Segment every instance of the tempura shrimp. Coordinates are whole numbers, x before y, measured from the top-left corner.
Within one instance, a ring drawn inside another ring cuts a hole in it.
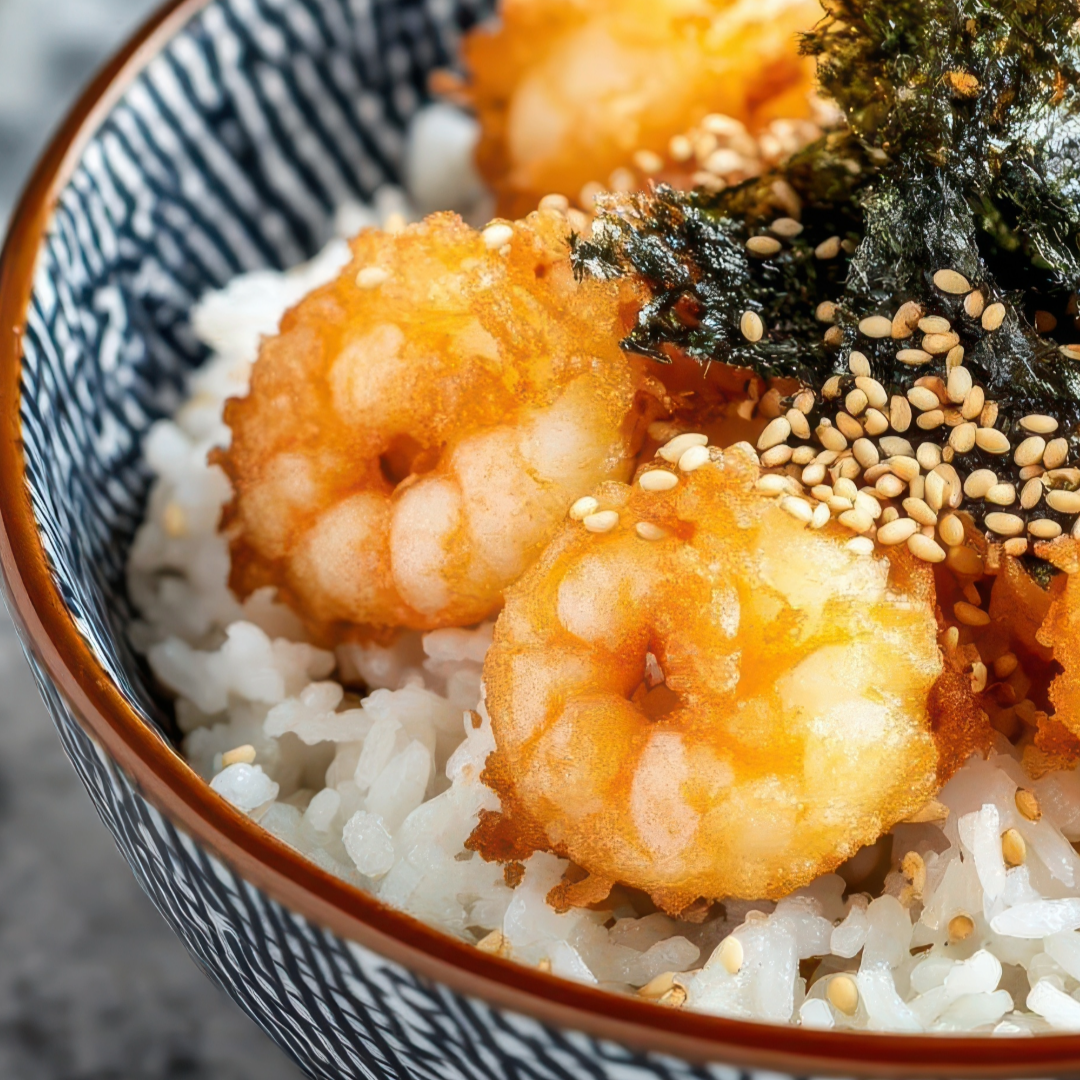
[[[503,589],[520,575],[555,532],[574,498],[606,478],[628,478],[655,400],[643,361],[626,357],[618,344],[638,304],[634,285],[575,281],[568,257],[568,224],[562,214],[545,210],[520,223],[498,222],[478,233],[452,214],[437,215],[396,235],[365,231],[352,244],[353,260],[336,282],[313,293],[285,317],[279,336],[264,343],[247,398],[230,401],[226,413],[233,444],[218,457],[236,492],[223,522],[232,546],[232,587],[241,595],[272,585],[322,642],[396,626],[424,630],[479,622],[500,608]]]
[[[664,161],[672,141],[711,114],[725,114],[741,131],[744,142],[775,118],[797,120],[810,116],[814,70],[812,61],[798,54],[797,32],[809,29],[823,15],[817,0],[503,0],[498,23],[471,33],[462,50],[470,77],[467,93],[483,127],[477,159],[483,176],[499,196],[500,212],[516,216],[534,208],[545,194],[556,193],[575,199],[587,183],[608,184],[612,174],[645,160]]]
[[[924,804],[968,753],[956,744],[953,692],[932,694],[943,672],[931,569],[900,548],[870,556],[848,546],[850,534],[835,524],[815,530],[754,490],[759,471],[752,449],[740,444],[721,453],[685,435],[686,453],[675,466],[661,459],[646,466],[633,487],[610,482],[599,489],[583,523],[569,521],[540,560],[509,592],[486,664],[487,705],[497,748],[488,760],[483,778],[501,798],[501,813],[484,813],[469,846],[507,864],[543,849],[570,859],[589,876],[556,890],[551,902],[566,907],[600,901],[616,882],[643,890],[663,909],[675,914],[701,898],[777,898],[827,872]]]

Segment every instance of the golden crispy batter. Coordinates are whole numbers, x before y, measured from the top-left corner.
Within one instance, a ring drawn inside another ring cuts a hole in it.
[[[484,778],[501,797],[502,814],[485,814],[470,844],[489,858],[520,859],[540,848],[568,857],[591,876],[560,890],[553,900],[564,905],[598,900],[616,881],[644,890],[665,910],[676,913],[702,897],[778,898],[829,870],[921,806],[936,792],[944,757],[955,767],[966,720],[932,714],[927,700],[943,669],[937,638],[932,571],[903,549],[868,557],[846,547],[851,535],[835,524],[815,532],[755,491],[757,463],[738,445],[689,473],[659,461],[643,468],[678,479],[668,492],[662,479],[601,486],[596,497],[619,521],[606,533],[568,522],[541,558],[509,592],[484,673],[496,746]],[[942,692],[942,707],[970,697],[953,680]]]
[[[469,95],[483,126],[478,158],[482,174],[499,196],[500,212],[515,216],[532,210],[546,193],[561,193],[575,200],[587,182],[607,184],[613,171],[632,165],[636,151],[667,157],[670,140],[711,114],[721,113],[746,123],[752,132],[776,117],[797,119],[809,115],[808,96],[813,86],[813,62],[798,55],[797,32],[809,29],[823,15],[817,0],[502,0],[500,22],[470,34],[463,49],[471,79]]]
[[[352,243],[353,259],[338,280],[312,294],[285,317],[279,336],[265,343],[246,398],[229,402],[226,413],[233,445],[219,457],[236,490],[224,523],[232,542],[232,586],[241,595],[273,585],[321,641],[392,627],[429,628],[476,623],[500,608],[503,590],[542,550],[573,500],[606,478],[627,478],[651,409],[643,363],[622,355],[618,343],[638,304],[633,285],[575,281],[568,260],[568,224],[559,213],[542,212],[516,224],[499,223],[480,234],[451,214],[440,214],[395,236],[366,231]]]

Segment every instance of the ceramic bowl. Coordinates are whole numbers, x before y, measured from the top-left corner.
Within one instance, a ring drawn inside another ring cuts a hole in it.
[[[462,32],[489,13],[490,0],[181,0],[168,6],[130,43],[88,91],[45,156],[14,220],[0,272],[0,552],[9,603],[67,753],[140,883],[202,968],[312,1077],[532,1078],[536,1080],[667,1080],[773,1074],[1043,1076],[1080,1070],[1080,1037],[1002,1040],[846,1034],[764,1026],[677,1011],[566,982],[489,956],[403,915],[321,871],[230,807],[187,767],[170,742],[170,723],[125,640],[124,561],[143,509],[149,479],[139,449],[147,427],[177,406],[186,374],[206,357],[187,324],[191,304],[241,271],[294,264],[314,253],[329,236],[335,207],[398,178],[407,119],[424,101],[430,71],[453,62]]]

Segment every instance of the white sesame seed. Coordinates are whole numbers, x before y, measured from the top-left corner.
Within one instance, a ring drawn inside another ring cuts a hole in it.
[[[1005,433],[990,427],[979,427],[976,433],[976,445],[985,452],[996,455],[1007,454],[1012,447]]]
[[[959,344],[959,337],[955,332],[941,334],[928,334],[924,336],[922,343],[923,350],[935,355],[939,355],[947,353]]]
[[[678,462],[678,468],[683,472],[689,473],[697,470],[707,463],[711,457],[707,446],[692,446],[683,453]]]
[[[839,478],[845,478],[853,481],[859,478],[861,471],[861,467],[857,461],[853,456],[846,456],[837,463],[833,470]]]
[[[570,201],[564,194],[552,193],[544,196],[540,201],[538,209],[553,211],[565,214],[570,208]]]
[[[1025,526],[1023,519],[1013,514],[994,512],[986,515],[985,524],[988,529],[998,535],[1005,537],[1016,537],[1024,532]]]
[[[850,442],[863,436],[864,432],[862,426],[851,416],[847,413],[842,411],[837,413],[835,420],[836,427],[844,436]],[[861,394],[861,390],[856,392]]]
[[[781,249],[781,244],[776,238],[765,236],[755,236],[747,240],[746,247],[749,252],[755,255],[763,257],[767,257],[777,254]]]
[[[891,329],[891,336],[898,340],[910,337],[922,315],[923,309],[918,303],[910,300],[901,305],[893,317]]]
[[[788,514],[803,524],[810,524],[813,516],[813,510],[810,503],[805,499],[792,496],[786,496],[780,500],[779,506]]]
[[[235,764],[244,764],[251,765],[256,759],[257,755],[256,748],[248,743],[237,747],[222,754],[221,764],[223,768],[227,768]]]
[[[865,438],[858,438],[853,445],[853,453],[855,458],[864,469],[868,469],[878,464],[880,460],[879,451],[872,441]]]
[[[961,406],[974,386],[970,371],[964,366],[956,366],[948,373],[947,388],[948,401]]]
[[[980,661],[976,661],[972,666],[971,683],[971,688],[974,693],[982,693],[985,689],[988,675],[986,665]]]
[[[909,366],[922,366],[931,362],[933,358],[931,354],[921,349],[902,349],[897,352],[896,358],[899,362]]]
[[[963,305],[965,312],[970,318],[975,319],[980,317],[984,309],[985,299],[981,291],[976,290],[970,293],[965,297]]]
[[[744,958],[744,949],[738,938],[729,934],[721,943],[714,954],[721,965],[732,975],[738,974],[741,969]]]
[[[695,446],[707,446],[709,437],[700,433],[684,433],[675,437],[657,451],[658,456],[671,463],[677,463],[686,450]]]
[[[871,373],[871,368],[870,363],[865,354],[854,349],[849,356],[849,369],[854,376],[858,377],[869,377]]]
[[[907,391],[907,398],[919,411],[926,411],[939,409],[941,404],[936,394],[925,386],[915,385]]]
[[[663,539],[667,535],[665,530],[651,522],[642,521],[635,524],[635,532],[638,537],[644,540],[652,542]]]
[[[834,427],[821,425],[816,429],[815,433],[818,440],[824,448],[835,451],[840,452],[847,449],[848,443],[843,434]]]
[[[859,536],[847,541],[846,548],[855,554],[861,556],[869,556],[873,554],[874,548],[874,543],[869,537]]]
[[[1030,432],[1041,435],[1053,434],[1058,428],[1058,421],[1051,416],[1040,414],[1030,414],[1019,421],[1021,427]]]
[[[658,470],[651,470],[642,474],[639,480],[639,485],[644,491],[653,492],[662,492],[672,490],[678,483],[678,477],[672,473],[662,469]]]
[[[867,514],[874,520],[880,518],[882,511],[881,503],[878,497],[875,497],[875,489],[864,488],[857,493],[854,502],[854,509],[862,511]]]
[[[1063,530],[1060,524],[1050,519],[1037,519],[1029,523],[1028,528],[1028,533],[1037,539],[1044,540],[1051,540],[1060,536]]]
[[[675,162],[681,163],[689,160],[694,154],[693,144],[687,136],[681,134],[673,137],[669,142],[668,153]]]
[[[951,372],[952,369],[962,364],[965,356],[965,351],[962,346],[956,345],[947,353],[945,365],[946,373]]]
[[[826,469],[824,465],[816,463],[806,465],[801,474],[802,482],[811,488],[816,485],[820,484],[824,480],[826,473]]]
[[[820,322],[828,324],[832,324],[835,320],[836,312],[836,304],[830,301],[823,301],[817,305],[815,312],[815,318]]]
[[[904,481],[897,476],[890,474],[881,477],[875,482],[875,487],[885,498],[894,498],[898,497],[904,493],[907,487]]]
[[[989,503],[1002,506],[1011,506],[1016,500],[1016,491],[1015,486],[1011,483],[996,483],[985,493],[985,500]]]
[[[1004,320],[1006,310],[1003,304],[999,303],[994,303],[985,308],[981,317],[981,325],[984,330],[990,332],[997,330],[1001,325]]]
[[[499,251],[513,240],[514,231],[511,225],[500,222],[489,224],[481,234],[485,246],[492,251]]]
[[[781,217],[774,220],[769,227],[772,232],[778,236],[790,239],[799,236],[804,230],[804,226],[792,217]]]
[[[986,469],[980,469],[972,472],[966,479],[964,483],[964,493],[971,499],[983,499],[992,487],[998,483],[998,478],[992,470]]]
[[[1067,514],[1080,514],[1080,491],[1051,490],[1046,493],[1046,502],[1053,510]]]
[[[866,408],[868,404],[868,400],[866,394],[860,389],[856,387],[848,393],[845,399],[845,406],[849,414],[853,416],[859,416]]]
[[[858,489],[852,480],[848,478],[839,478],[834,485],[834,491],[836,495],[854,502],[858,494]]]
[[[862,509],[854,508],[840,514],[838,519],[841,525],[856,533],[864,533],[873,527],[874,518]]]
[[[1039,435],[1032,435],[1021,442],[1017,447],[1014,453],[1014,463],[1022,467],[1041,463],[1047,444],[1044,438]]]
[[[936,513],[922,497],[909,497],[903,501],[902,505],[906,513],[920,525],[932,527],[936,525],[938,518]]]
[[[774,468],[785,465],[793,459],[794,451],[792,447],[786,444],[779,444],[762,453],[760,457],[760,462],[763,467]]]
[[[785,416],[780,416],[771,421],[762,432],[757,441],[757,450],[762,451],[767,450],[784,442],[788,439],[792,431],[790,422]]]
[[[922,413],[916,420],[916,425],[922,430],[930,431],[942,426],[945,421],[945,413],[940,409],[936,409]]]
[[[976,627],[990,625],[990,617],[985,611],[965,601],[959,601],[954,604],[953,612],[958,622],[964,625]]]
[[[569,515],[572,520],[581,521],[593,514],[599,509],[599,502],[594,498],[590,496],[586,496],[577,500],[570,509]]]
[[[800,412],[806,415],[812,412],[816,404],[816,398],[812,391],[806,390],[802,390],[797,394],[793,400],[794,407]]]
[[[1013,538],[1005,541],[1003,548],[1005,554],[1015,558],[1019,558],[1026,554],[1029,545],[1027,538]]]
[[[918,523],[911,518],[898,518],[879,527],[877,534],[877,542],[884,546],[894,546],[905,542],[918,531]]]
[[[815,249],[815,257],[820,260],[829,260],[834,258],[839,254],[841,244],[839,236],[833,236],[818,244]]]
[[[950,269],[940,269],[934,273],[933,281],[940,291],[953,295],[963,295],[970,292],[972,287],[968,280],[962,274]]]
[[[894,395],[890,400],[890,420],[893,430],[901,433],[907,431],[911,425],[912,415],[910,404],[906,398],[900,395]]]
[[[356,285],[363,290],[373,290],[380,287],[390,279],[390,273],[381,267],[369,266],[359,271],[356,278]]]
[[[989,428],[995,427],[998,418],[999,408],[996,402],[989,401],[985,404],[979,419],[980,427]]]
[[[934,511],[940,511],[945,504],[947,493],[947,486],[945,477],[936,469],[927,475],[925,482],[925,500]]]
[[[839,397],[841,392],[841,377],[838,375],[830,377],[823,385],[822,392],[823,397],[830,400]]]
[[[881,451],[888,457],[915,457],[915,451],[910,442],[906,439],[899,436],[884,436],[878,440]]]
[[[938,316],[928,316],[918,321],[918,328],[926,334],[934,334],[947,333],[951,331],[951,325],[948,319]]]
[[[831,519],[831,513],[829,508],[826,504],[822,502],[815,507],[811,523],[811,528],[816,529],[822,529]]]
[[[876,315],[863,318],[858,325],[859,332],[869,338],[878,339],[890,337],[892,328],[892,320],[886,316]]]
[[[1064,464],[1068,457],[1069,447],[1067,440],[1063,438],[1056,438],[1049,442],[1042,458],[1042,464],[1048,469],[1058,469]]]
[[[887,416],[876,408],[870,407],[867,411],[863,419],[863,423],[866,434],[872,436],[879,436],[888,430],[890,425]]]
[[[905,455],[895,455],[889,458],[889,466],[894,473],[908,483],[920,474],[920,466],[917,460],[913,457]]]
[[[985,403],[985,392],[982,387],[975,385],[966,396],[961,409],[962,417],[966,420],[974,420],[980,417]]]
[[[964,542],[965,536],[964,526],[960,520],[955,514],[949,513],[940,519],[938,526],[938,532],[943,542],[950,547],[958,547]]]
[[[595,512],[581,520],[586,530],[591,533],[600,534],[610,532],[618,525],[620,518],[619,513],[613,510]]]
[[[774,495],[783,493],[788,491],[788,477],[775,474],[768,474],[763,476],[757,481],[756,488],[761,493]]]
[[[945,551],[931,538],[919,533],[914,533],[907,541],[908,548],[916,558],[929,563],[936,564],[944,561],[946,557]]]
[[[761,340],[764,332],[764,328],[763,323],[759,315],[755,312],[748,310],[742,314],[740,322],[740,330],[744,338],[751,343],[755,343]]]
[[[965,422],[953,427],[949,440],[949,446],[958,454],[966,454],[974,448],[977,428],[975,422]]]
[[[1033,509],[1041,500],[1044,490],[1044,486],[1040,478],[1032,478],[1027,481],[1022,489],[1020,499],[1021,507],[1026,510]]]
[[[659,154],[647,149],[640,149],[633,156],[633,161],[635,165],[639,170],[647,175],[654,175],[660,172],[663,168],[664,164],[663,159]]]
[[[921,468],[927,472],[934,470],[941,462],[941,449],[937,444],[930,442],[926,442],[921,444],[915,452],[916,459]]]

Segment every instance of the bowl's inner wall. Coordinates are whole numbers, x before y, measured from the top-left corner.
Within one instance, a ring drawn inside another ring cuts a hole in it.
[[[124,584],[126,555],[143,514],[150,478],[142,460],[141,442],[152,422],[173,412],[181,400],[186,376],[207,357],[190,330],[189,311],[201,296],[246,270],[289,267],[314,254],[330,236],[335,209],[347,200],[368,199],[380,185],[399,179],[408,119],[427,97],[428,75],[455,62],[462,33],[491,10],[494,0],[212,0],[149,62],[92,138],[62,195],[38,261],[24,342],[21,417],[29,491],[48,558],[65,602],[101,664],[145,717],[168,728],[142,665],[127,645],[125,629],[131,615]]]

